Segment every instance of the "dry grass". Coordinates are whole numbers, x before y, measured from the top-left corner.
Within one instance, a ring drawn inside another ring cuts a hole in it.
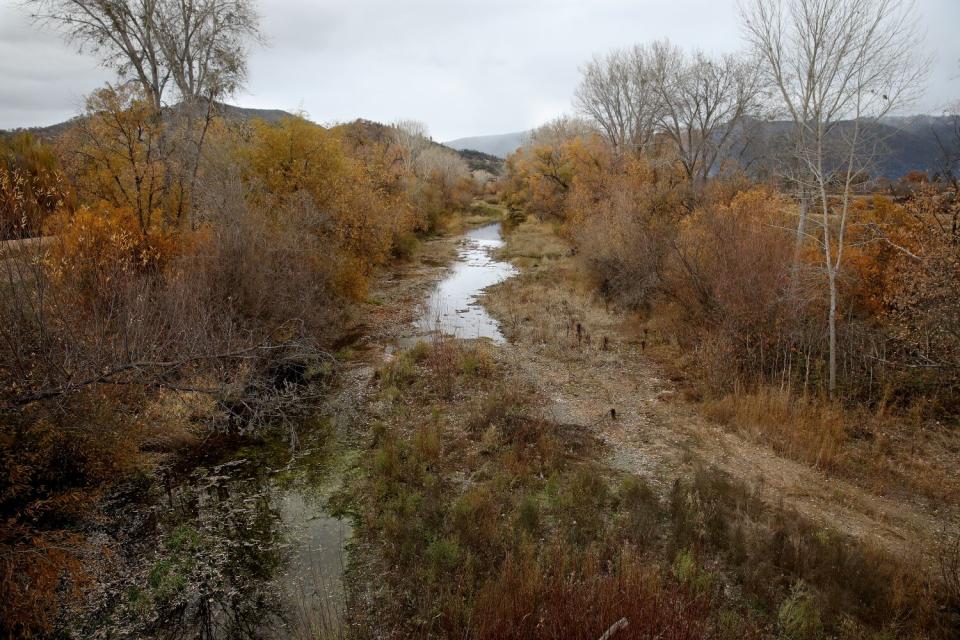
[[[620,481],[597,463],[599,444],[583,429],[550,421],[539,414],[539,399],[527,381],[484,343],[450,340],[422,343],[390,360],[377,374],[385,404],[362,481],[352,492],[361,516],[351,573],[355,606],[352,621],[357,637],[596,638],[624,616],[631,622],[617,638],[700,638],[718,626],[716,595],[663,570],[656,558],[647,556],[664,514],[654,493],[636,477]],[[740,628],[749,637],[751,624]]]
[[[752,393],[736,392],[717,399],[704,401],[701,407],[704,415],[727,427],[748,435],[756,441],[764,441],[771,445],[779,454],[805,462],[817,468],[835,470],[843,461],[848,438],[846,428],[847,414],[836,405],[818,400],[792,397],[788,392],[777,389],[765,388]]]
[[[771,447],[779,454],[855,481],[877,492],[927,497],[937,505],[956,505],[960,497],[960,482],[952,452],[958,449],[957,435],[944,426],[927,422],[919,414],[889,413],[883,407],[873,410],[847,408],[820,397],[797,397],[782,389],[763,387],[753,391],[739,389],[719,397],[704,400],[700,407],[705,416],[754,441]]]
[[[873,546],[808,520],[785,506],[770,506],[758,497],[756,489],[714,470],[700,469],[689,479],[676,482],[671,499],[671,549],[692,551],[696,554],[719,554],[747,597],[778,616],[782,631],[783,617],[795,618],[799,590],[806,594],[801,609],[806,609],[800,627],[814,624],[843,638],[882,637],[951,637],[958,629],[949,612],[951,598],[924,569]]]
[[[886,553],[813,523],[797,513],[762,501],[750,487],[709,469],[688,478],[682,470],[661,469],[660,473],[681,475],[666,501],[637,476],[618,474],[601,464],[607,452],[590,429],[544,418],[541,398],[516,360],[485,343],[448,339],[400,353],[379,371],[380,407],[370,452],[352,496],[359,520],[351,563],[351,621],[356,637],[597,638],[623,617],[629,621],[616,638],[701,638],[806,637],[807,632],[839,637],[950,637],[937,609],[943,601],[923,575]],[[589,356],[571,340],[559,352],[572,360]]]
[[[540,262],[546,260],[553,260],[570,255],[570,247],[558,237],[553,228],[549,223],[534,220],[528,220],[509,231],[509,243],[499,254],[500,259],[511,260],[521,267],[535,266]]]

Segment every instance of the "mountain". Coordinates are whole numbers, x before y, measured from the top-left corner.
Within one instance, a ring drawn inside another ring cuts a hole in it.
[[[389,141],[393,134],[391,129],[388,125],[360,118],[352,122],[340,124],[336,127],[346,132],[348,140],[352,140],[355,145],[365,140],[371,140],[383,142]],[[471,172],[478,171],[484,171],[495,176],[501,175],[504,168],[504,162],[501,158],[470,149],[462,150],[453,148],[430,139],[429,144],[433,147],[442,148],[458,155],[465,161]]]
[[[933,175],[943,170],[949,157],[960,158],[960,121],[954,116],[917,115],[906,117],[889,117],[871,124],[860,133],[861,137],[875,147],[873,163],[867,169],[868,175],[896,180],[913,171],[921,171]],[[775,171],[790,154],[789,136],[793,128],[792,123],[783,121],[763,122],[754,121],[747,124],[753,136],[746,148],[736,146],[730,153],[749,171],[761,174]],[[833,138],[838,142],[852,135],[852,122],[839,122]],[[829,138],[826,153],[828,164],[832,162],[842,166],[843,158],[832,158]],[[840,145],[834,150],[844,148]]]
[[[443,143],[444,145],[459,151],[472,150],[500,158],[505,158],[521,146],[528,135],[530,131],[522,131],[513,133],[462,138]]]
[[[222,116],[228,120],[239,121],[247,121],[257,119],[273,124],[293,115],[287,111],[276,109],[263,109],[240,107],[219,102],[217,108]],[[504,165],[502,157],[472,149],[463,149],[443,144],[462,157],[472,171],[482,170],[494,175],[501,175]],[[0,136],[22,132],[29,132],[41,140],[52,141],[64,134],[84,116],[77,116],[66,121],[43,127],[35,127],[12,130],[0,130]],[[351,123],[345,123],[338,126],[352,129],[362,136],[377,140],[386,139],[388,126],[378,123],[359,119]],[[442,146],[434,142],[438,146]]]
[[[218,102],[217,107],[221,115],[229,120],[246,120],[259,119],[269,123],[279,122],[282,118],[291,116],[291,113],[276,109],[261,109],[241,107]],[[21,132],[28,132],[43,140],[49,141],[58,138],[80,120],[84,116],[77,116],[66,121],[43,127],[32,127],[13,130],[0,130],[0,135]]]
[[[484,171],[493,175],[498,176],[502,174],[505,164],[503,158],[493,155],[472,149],[457,149],[451,148],[461,156],[467,164],[471,171]]]
[[[218,107],[222,115],[227,119],[248,120],[259,119],[271,124],[276,123],[286,117],[291,117],[293,114],[283,110],[275,109],[268,109],[248,108],[219,103]]]
[[[869,172],[872,176],[897,179],[912,171],[921,171],[933,174],[943,170],[944,154],[943,145],[948,145],[956,158],[960,158],[960,123],[955,116],[916,115],[905,117],[889,117],[870,127],[870,136],[877,144],[878,152],[874,163]],[[761,174],[773,171],[782,159],[787,137],[792,129],[792,124],[784,121],[761,122],[753,121],[746,125],[751,129],[752,141],[747,147],[734,147],[729,154],[751,172]],[[523,144],[530,132],[518,132],[506,134],[460,138],[443,144],[459,151],[473,150],[502,158],[506,157]],[[843,136],[848,132],[850,123],[844,122],[837,128],[837,136]]]

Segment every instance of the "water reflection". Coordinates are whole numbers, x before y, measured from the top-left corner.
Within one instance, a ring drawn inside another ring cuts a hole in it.
[[[293,460],[283,446],[265,444],[236,451],[237,460],[197,470],[156,502],[151,515],[153,534],[147,537],[137,558],[132,560],[130,574],[115,584],[95,619],[97,637],[183,639],[336,638],[342,636],[344,544],[350,533],[349,525],[328,514],[324,507],[328,490],[322,484],[330,476],[325,448],[304,452]]]
[[[497,323],[476,299],[485,288],[503,281],[516,274],[515,268],[511,264],[496,260],[492,255],[494,250],[502,246],[501,225],[497,223],[471,230],[460,244],[457,259],[450,274],[439,283],[426,302],[424,311],[415,323],[418,330],[425,332],[436,331],[462,338],[488,338],[498,343],[504,343],[505,339]]]

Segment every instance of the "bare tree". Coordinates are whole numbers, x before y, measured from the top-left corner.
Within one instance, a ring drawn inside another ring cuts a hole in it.
[[[232,94],[245,82],[247,69],[247,41],[260,39],[259,19],[251,0],[178,0],[159,3],[157,38],[168,70],[181,98],[188,100],[199,98],[214,99]]]
[[[832,396],[837,388],[837,324],[838,282],[842,271],[846,234],[851,222],[851,202],[880,146],[871,128],[880,118],[915,98],[925,76],[929,61],[918,59],[915,52],[922,49],[911,2],[899,0],[744,0],[741,9],[746,36],[764,63],[764,67],[795,127],[795,151],[799,171],[793,178],[800,193],[811,197],[811,217],[816,211],[817,229],[802,205],[797,228],[798,241],[810,237],[822,250],[822,263],[829,294],[828,328],[829,336],[829,390]]]
[[[742,56],[728,55],[712,58],[699,51],[689,55],[667,41],[654,43],[651,49],[651,84],[658,96],[659,114],[658,119],[659,127],[673,143],[680,161],[689,179],[705,181],[714,171],[724,152],[728,150],[736,132],[742,130],[745,118],[756,113],[760,104],[760,75],[754,62]]]
[[[937,178],[949,184],[956,190],[960,187],[960,104],[956,104],[944,114],[949,124],[945,131],[938,130],[936,126],[931,126],[931,132],[936,142],[939,151],[937,173]]]
[[[180,222],[188,212],[189,194],[196,185],[202,151],[216,107],[216,101],[231,95],[240,87],[246,76],[247,43],[261,38],[253,0],[26,0],[36,21],[57,28],[71,42],[98,55],[105,66],[113,68],[123,82],[131,81],[137,84],[152,112],[153,128],[156,132],[156,158],[165,165],[163,192],[179,194],[168,218]],[[171,86],[179,103],[174,109],[166,98]]]
[[[575,104],[578,111],[596,124],[617,154],[644,151],[652,141],[658,112],[658,97],[653,88],[650,75],[650,53],[645,47],[638,45],[628,49],[615,50],[603,57],[596,57],[581,69],[581,81],[575,96]]]
[[[393,143],[397,148],[401,162],[407,170],[416,175],[420,159],[424,152],[432,146],[427,125],[421,121],[413,120],[399,120],[392,125],[392,131]]]
[[[258,19],[252,0],[26,0],[36,21],[55,27],[82,50],[91,50],[99,56],[104,65],[114,68],[121,77],[137,81],[157,111],[163,106],[165,93],[172,82],[181,100],[190,101],[200,98],[214,100],[231,94],[242,84],[246,73],[246,45],[249,40],[260,38]]]
[[[559,146],[565,142],[579,138],[584,138],[598,133],[592,123],[580,118],[563,115],[549,121],[530,132],[523,141],[523,147],[536,146]]]

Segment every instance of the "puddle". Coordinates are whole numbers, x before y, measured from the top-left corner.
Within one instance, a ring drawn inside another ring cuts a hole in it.
[[[500,222],[469,231],[458,247],[458,257],[452,266],[452,272],[438,284],[424,305],[424,310],[415,322],[416,329],[425,333],[437,332],[465,339],[487,338],[499,344],[506,341],[497,322],[476,299],[484,289],[514,276],[517,272],[511,264],[496,260],[493,256],[494,250],[504,245]]]

